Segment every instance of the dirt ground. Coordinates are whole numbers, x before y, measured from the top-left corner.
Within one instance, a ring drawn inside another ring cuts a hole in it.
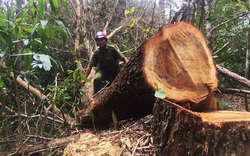
[[[230,94],[217,94],[216,96],[217,98],[217,100],[220,104],[220,102],[224,102],[230,107],[226,110],[239,111],[246,111],[245,100],[245,98],[244,97]],[[250,108],[250,98],[248,101],[248,108]]]

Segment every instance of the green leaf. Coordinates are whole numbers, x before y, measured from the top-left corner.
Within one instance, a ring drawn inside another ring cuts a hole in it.
[[[4,87],[4,82],[0,80],[0,88]]]
[[[133,7],[129,10],[126,10],[124,11],[125,15],[131,14],[135,12],[135,7]]]
[[[91,82],[88,78],[84,77],[82,77],[82,81],[83,80],[86,82]]]
[[[61,0],[62,3],[68,14],[70,14],[70,11],[67,4],[65,0]]]
[[[220,101],[219,104],[220,109],[222,110],[226,110],[232,107],[230,106],[229,105],[229,104],[223,101]]]
[[[32,37],[37,28],[40,24],[41,23],[36,23],[31,32],[31,35]]]
[[[38,13],[43,19],[44,15],[45,3],[45,0],[38,0]]]
[[[132,22],[130,26],[130,28],[133,28],[137,22],[138,20],[138,18],[135,18],[131,20]]]
[[[66,35],[67,33],[67,29],[63,22],[59,20],[55,20],[55,21],[60,27],[64,32]]]
[[[9,47],[7,45],[3,51],[1,51],[0,56],[1,57],[2,57],[6,54],[5,53],[9,51]]]
[[[63,45],[67,44],[66,43],[66,41],[67,35],[66,37],[67,31],[67,30],[63,23],[57,20],[57,21],[59,25],[58,27],[57,25],[57,30],[61,31],[60,32],[60,35],[63,41]]]
[[[164,99],[166,96],[165,91],[160,88],[156,90],[154,96],[157,98]]]
[[[10,46],[12,47],[13,45],[11,37],[5,32],[0,30],[0,39],[4,42],[5,42]]]
[[[58,6],[59,6],[58,1],[59,0],[49,0],[51,7],[52,10],[55,14],[57,17],[59,15]]]
[[[48,20],[40,20],[41,25],[43,29],[45,29],[48,23]]]
[[[131,14],[135,12],[135,7],[132,7],[130,10],[130,12]]]
[[[25,49],[24,50],[25,53],[17,54],[10,55],[13,56],[28,56],[36,54],[34,52],[30,52],[30,49],[27,48]]]
[[[64,71],[64,69],[62,65],[59,61],[54,60],[51,56],[49,56],[50,60],[52,60],[57,66],[57,67],[63,71]]]
[[[69,74],[73,73],[73,70],[67,70],[68,75]]]
[[[40,68],[42,63],[42,67],[43,67],[45,71],[49,71],[51,68],[52,67],[49,55],[41,54],[34,54],[33,57],[36,61],[41,62],[41,64],[39,64],[39,66]]]
[[[157,83],[153,84],[155,85],[157,91],[159,88]]]
[[[29,39],[23,39],[23,42],[26,47],[29,43]]]
[[[59,6],[58,0],[52,0],[52,2],[55,8],[58,8]]]
[[[46,36],[49,38],[54,38],[54,34],[52,30],[50,29],[52,28],[47,27],[46,30]]]
[[[125,15],[129,14],[130,11],[128,10],[126,10],[124,11]]]

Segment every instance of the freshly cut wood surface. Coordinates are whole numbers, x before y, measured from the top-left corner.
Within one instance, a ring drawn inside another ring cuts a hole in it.
[[[164,26],[159,33],[153,36],[146,42],[145,47],[144,57],[143,68],[147,81],[150,85],[156,89],[156,85],[155,84],[166,92],[167,99],[178,102],[191,102],[198,103],[205,99],[210,92],[215,90],[218,84],[216,68],[212,56],[212,54],[206,43],[206,41],[201,32],[195,27],[191,25],[184,22],[179,22],[181,23]]]
[[[248,112],[232,111],[213,111],[209,112],[198,113],[197,112],[198,116],[202,117],[202,121],[207,122],[217,122],[215,123],[221,122],[225,123],[226,122],[237,122],[246,121],[250,122],[250,113]]]

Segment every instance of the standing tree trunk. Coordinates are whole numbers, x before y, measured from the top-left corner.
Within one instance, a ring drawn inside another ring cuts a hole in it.
[[[159,12],[160,20],[160,24],[163,25],[166,23],[165,12],[165,6],[166,8],[165,4],[165,0],[160,0],[159,3]]]
[[[208,42],[209,40],[209,39],[212,35],[212,31],[211,33],[212,27],[212,21],[211,16],[212,10],[215,4],[214,5],[215,1],[213,0],[207,1],[207,0],[205,1],[205,5],[204,7],[206,15],[205,16],[206,21],[205,24],[206,24],[205,26],[207,37]]]
[[[75,37],[74,44],[74,50],[72,54],[74,58],[75,61],[78,61],[79,59],[78,55],[79,57],[80,55],[80,51],[82,48],[79,43],[80,39],[80,27],[82,14],[81,9],[81,5],[80,0],[75,0],[76,6],[75,4],[76,9],[75,7],[75,12],[76,18],[74,22],[75,22],[75,26],[74,33]],[[79,69],[79,70],[83,72],[83,68],[80,62],[78,62],[77,65]],[[72,5],[74,5],[73,3]]]
[[[245,78],[250,79],[250,23],[249,26],[247,36],[247,44],[246,59],[246,65],[245,74]]]

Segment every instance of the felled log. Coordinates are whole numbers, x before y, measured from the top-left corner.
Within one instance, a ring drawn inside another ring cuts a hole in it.
[[[86,110],[82,110],[77,112],[77,116],[80,120],[82,124],[88,124],[94,122],[95,124],[98,123],[104,124],[112,121],[112,111],[116,116],[117,120],[121,120],[125,119],[142,117],[151,113],[152,113],[153,104],[155,100],[154,92],[146,82],[143,73],[141,66],[142,66],[143,56],[143,46],[138,48],[138,49],[130,59],[130,60],[122,69],[119,74],[114,81],[110,86],[104,89],[96,96],[94,98],[90,105]]]
[[[250,113],[246,112],[230,111],[216,111],[199,113],[190,111],[173,103],[169,101],[163,100],[158,100],[155,104],[153,112],[152,127],[152,132],[154,140],[156,151],[156,155],[181,156],[186,155],[201,155],[205,156],[216,155],[229,155],[246,156],[250,155]]]
[[[216,68],[211,53],[201,32],[193,26],[184,22],[179,22],[181,23],[167,25],[160,30],[157,34],[151,37],[143,44],[138,48],[136,52],[132,55],[130,60],[123,68],[112,84],[97,95],[86,110],[79,111],[77,115],[80,119],[82,123],[107,123],[113,120],[111,116],[112,112],[116,115],[117,120],[142,117],[153,112],[152,111],[153,105],[156,99],[154,95],[156,90],[161,89],[166,93],[166,99],[174,102],[195,111],[204,111],[212,109],[216,109],[216,103],[212,96],[213,91],[217,88],[218,81]]]

